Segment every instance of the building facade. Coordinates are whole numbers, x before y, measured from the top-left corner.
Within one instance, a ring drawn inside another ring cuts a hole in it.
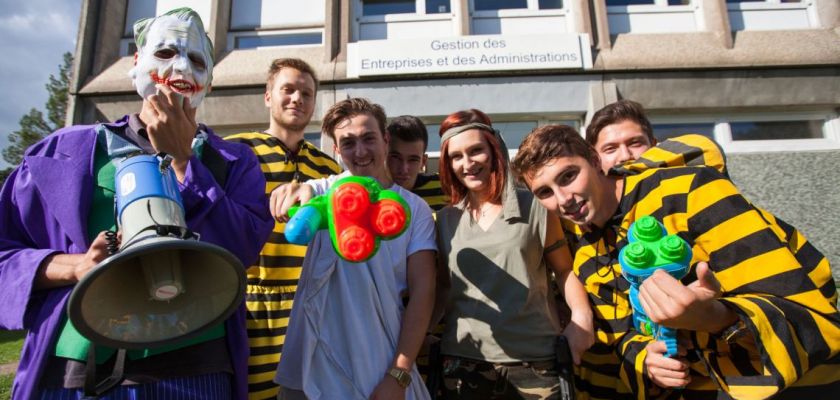
[[[197,117],[222,134],[248,130],[264,130],[268,125],[268,112],[263,103],[267,67],[275,57],[300,57],[314,66],[321,81],[314,120],[307,136],[331,153],[331,143],[319,134],[320,116],[334,101],[350,97],[365,97],[384,106],[389,116],[416,114],[431,127],[430,157],[438,157],[437,125],[448,113],[467,108],[479,108],[491,116],[513,149],[534,126],[560,122],[584,129],[595,110],[622,97],[640,102],[648,109],[657,137],[690,132],[713,136],[725,149],[733,179],[751,200],[801,229],[830,260],[840,279],[840,173],[836,172],[840,161],[840,0],[180,0],[83,0],[68,121],[73,124],[110,120],[139,109],[139,99],[126,76],[133,63],[132,21],[186,5],[199,12],[215,45],[216,63],[212,90]]]

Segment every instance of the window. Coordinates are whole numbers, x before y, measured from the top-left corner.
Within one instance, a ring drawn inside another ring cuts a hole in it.
[[[363,15],[382,15],[389,14],[412,13],[416,13],[416,2],[413,0],[363,0],[362,5]]]
[[[674,5],[689,5],[692,0],[606,0],[606,6],[621,6],[644,5],[657,5],[661,6]]]
[[[473,0],[473,11],[492,11],[514,9],[530,9],[534,10],[563,9],[563,0]]]
[[[707,123],[681,123],[659,124],[653,124],[654,137],[659,141],[661,141],[673,137],[691,133],[699,134],[714,139],[714,130],[715,124],[711,122]]]
[[[477,11],[497,10],[504,9],[518,9],[527,8],[527,0],[474,0],[474,9]]]
[[[141,0],[128,0],[126,10],[126,17],[124,26],[123,37],[120,44],[120,54],[123,56],[129,56],[134,54],[137,50],[133,35],[133,27],[136,21],[143,18],[149,18],[161,15],[173,9],[181,7],[189,7],[196,11],[202,19],[205,29],[209,27],[210,23],[211,7],[211,0],[159,0],[155,1]]]
[[[729,124],[731,135],[733,141],[760,140],[810,139],[823,138],[822,126],[824,121],[812,120],[797,120],[795,121],[768,121],[746,122],[732,122]]]
[[[401,14],[410,13],[418,13],[417,8],[418,2],[415,0],[362,0],[362,15],[368,16],[373,15]],[[449,13],[451,9],[450,0],[420,0],[421,8],[425,10],[425,14]]]
[[[693,117],[653,117],[652,120],[655,137],[660,140],[689,133],[694,133],[713,138],[725,151],[735,153],[750,152],[797,151],[833,149],[840,149],[840,119],[836,114],[804,113],[793,113],[781,114],[765,114]]]
[[[515,155],[519,146],[524,139],[531,131],[539,126],[559,124],[567,125],[579,130],[581,125],[577,119],[567,119],[559,120],[539,119],[541,120],[517,121],[498,121],[494,120],[493,127],[499,130],[508,147],[511,157]],[[441,145],[439,132],[440,124],[428,123],[426,125],[429,136],[429,142],[427,148],[427,153],[432,157],[439,157],[440,145]]]
[[[816,16],[818,15],[814,1],[789,0],[726,0],[730,23],[730,27],[733,31],[752,30],[782,30],[820,28],[820,23]]]
[[[697,1],[689,0],[606,0],[608,21],[610,33],[614,35],[626,33],[661,33],[694,32],[699,31],[699,23],[702,19]]]
[[[353,28],[351,34],[351,42],[362,40],[404,39],[409,38],[445,36],[452,36],[454,21],[450,0],[353,0],[351,4],[353,8]]]
[[[572,31],[572,22],[567,18],[564,0],[472,0],[471,5],[471,33],[475,35],[505,34],[516,35],[525,35],[536,34],[540,35],[553,34],[566,34]]]
[[[302,8],[296,0],[231,0],[230,32],[228,42],[229,49],[257,48],[279,46],[321,45],[323,41],[323,30],[325,19],[325,2],[313,2]]]
[[[322,32],[302,32],[298,33],[289,33],[245,35],[235,37],[234,47],[238,49],[251,48],[257,48],[275,46],[308,45],[319,45],[323,43],[323,37]]]

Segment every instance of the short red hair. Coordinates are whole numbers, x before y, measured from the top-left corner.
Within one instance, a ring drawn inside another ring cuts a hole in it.
[[[488,144],[492,154],[490,178],[490,201],[496,201],[500,199],[505,186],[507,177],[506,154],[502,154],[501,145],[496,138],[494,132],[479,128],[475,128],[480,130],[482,136]],[[441,144],[440,161],[440,177],[442,190],[450,198],[450,204],[457,204],[467,197],[468,190],[458,179],[451,167],[451,160],[448,155],[448,140]],[[470,109],[456,112],[448,116],[441,124],[439,133],[441,137],[446,131],[454,127],[466,125],[472,123],[480,123],[491,126],[492,122],[486,114],[476,109]]]

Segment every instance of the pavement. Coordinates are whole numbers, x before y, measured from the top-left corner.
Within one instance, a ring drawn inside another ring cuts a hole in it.
[[[11,362],[13,363],[1,364],[0,365],[0,375],[3,375],[12,374],[16,372],[18,366],[18,362]]]

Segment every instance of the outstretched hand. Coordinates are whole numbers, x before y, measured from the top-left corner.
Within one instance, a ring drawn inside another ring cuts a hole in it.
[[[279,186],[271,192],[270,201],[270,212],[275,219],[280,222],[288,222],[289,218],[289,209],[296,204],[306,204],[314,195],[312,187],[308,185],[303,184],[293,181],[293,182]]]

